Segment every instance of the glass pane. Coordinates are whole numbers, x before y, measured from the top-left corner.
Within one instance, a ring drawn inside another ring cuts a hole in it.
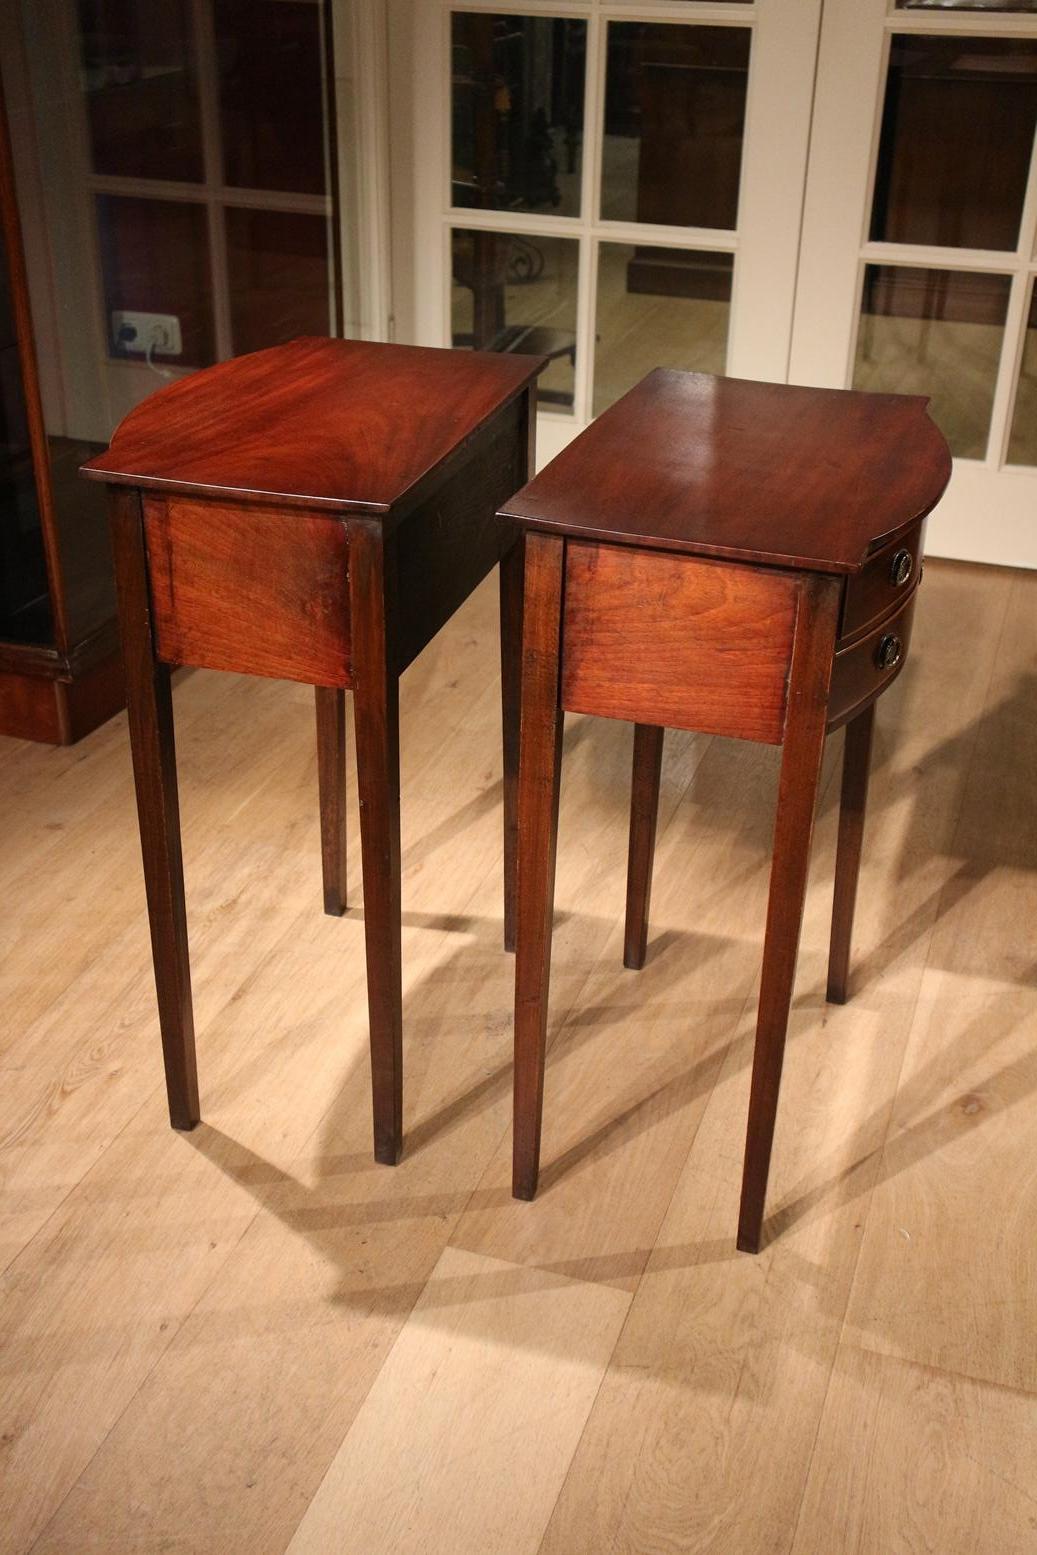
[[[1037,40],[1020,38],[940,37],[914,34],[892,37],[870,236],[871,240],[1007,250],[1016,246],[1037,115]]]
[[[179,322],[183,352],[174,358],[177,366],[206,366],[215,360],[208,237],[205,208],[200,204],[100,195],[96,197],[106,323],[109,330],[111,355],[116,354],[111,336],[113,310],[138,311],[175,316]],[[142,388],[155,389],[158,379]]]
[[[602,175],[601,216],[605,219],[732,229],[736,226],[751,32],[746,28],[612,22],[608,26],[605,122]]]
[[[869,265],[866,269],[853,386],[860,389],[931,395],[930,412],[957,457],[982,458],[985,454],[1010,286],[1009,276],[933,269]]]
[[[147,0],[80,0],[78,8],[82,75],[94,171],[104,174],[200,182],[203,176],[199,106],[188,0],[169,0],[158,6]]]
[[[1020,14],[1037,13],[1037,0],[895,0],[895,10],[938,11],[996,12]]]
[[[328,224],[324,216],[245,209],[227,209],[225,213],[233,347],[236,355],[286,341],[300,335],[327,335],[330,331]]]
[[[542,407],[569,409],[573,406],[578,256],[577,240],[455,229],[452,234],[452,344],[456,347],[545,354],[551,361],[539,380],[538,397]]]
[[[47,587],[46,566],[30,446],[26,410],[6,255],[0,250],[0,640],[42,643],[52,640],[52,624]]]
[[[321,5],[297,0],[216,0],[214,10],[225,182],[232,186],[318,194],[326,192],[325,114],[322,87],[325,66]]]
[[[656,366],[723,374],[725,367],[733,267],[733,254],[605,243],[599,246],[593,412],[597,416]]]
[[[1037,285],[1032,292],[1019,376],[1007,461],[1013,464],[1037,465]]]
[[[561,215],[579,215],[586,42],[586,21],[467,13],[452,15],[452,204],[462,207],[550,212]]]

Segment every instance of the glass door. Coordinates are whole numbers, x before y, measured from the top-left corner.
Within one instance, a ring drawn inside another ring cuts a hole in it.
[[[551,361],[541,380],[540,456],[546,459],[657,364],[782,381],[787,373],[820,0],[665,0],[661,5],[594,0],[509,6],[473,0],[417,0],[395,17],[390,51],[395,64],[394,101],[411,103],[411,133],[399,137],[395,195],[409,251],[398,263],[398,338],[490,350],[543,352]]]
[[[931,413],[947,437],[956,460],[954,479],[930,525],[928,545],[938,555],[1037,567],[1037,157],[1037,0],[825,0],[790,375],[795,382],[931,395]]]
[[[35,280],[34,311],[38,331],[55,321],[47,352],[61,378],[45,396],[49,424],[104,443],[117,420],[164,379],[301,334],[337,334],[341,313],[333,204],[334,133],[328,0],[91,0],[21,0],[22,39],[32,106],[31,139],[21,158],[22,182],[37,165],[41,195],[37,224],[43,231],[51,295],[46,297],[43,271]]]

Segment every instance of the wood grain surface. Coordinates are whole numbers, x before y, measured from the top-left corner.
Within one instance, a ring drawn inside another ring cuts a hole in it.
[[[398,346],[350,340],[305,338],[231,360],[176,382],[145,400],[116,429],[109,449],[82,467],[88,478],[258,500],[275,495],[284,504],[323,505],[376,515],[419,497],[423,482],[498,410],[523,391],[546,364],[543,357]]]
[[[533,527],[576,536],[839,573],[859,572],[877,539],[909,528],[936,504],[950,478],[951,462],[946,442],[927,415],[925,398],[796,387],[656,369],[587,428],[548,466],[506,504],[504,511]]]
[[[0,1128],[0,1547],[7,1555],[176,1551],[189,1555],[277,1555],[324,1527],[350,1555],[353,1529],[425,1555],[774,1555],[1031,1555],[1037,1446],[1034,922],[1037,917],[1037,575],[930,561],[909,664],[877,708],[867,834],[855,931],[855,998],[843,1008],[825,1005],[840,743],[828,741],[787,1051],[768,1214],[774,1233],[756,1260],[732,1248],[779,751],[674,731],[663,758],[649,955],[639,974],[622,968],[631,732],[616,720],[567,719],[540,1193],[531,1205],[510,1198],[512,959],[502,953],[497,586],[488,578],[401,681],[407,1152],[394,1172],[372,1166],[363,914],[323,917],[313,896],[320,854],[311,691],[280,680],[182,673],[174,679],[186,875],[207,1121],[188,1136],[167,1129],[124,715],[69,750],[0,739],[0,888],[3,894]]]
[[[329,515],[298,513],[287,523],[284,514],[275,507],[241,507],[227,503],[145,495],[143,502],[157,654],[167,663],[272,676],[330,688],[350,685],[350,619],[347,574],[347,524]]]
[[[800,585],[793,575],[684,557],[572,542],[566,546],[565,597],[561,694],[564,708],[639,722],[776,743],[781,740],[785,722],[786,686]]]

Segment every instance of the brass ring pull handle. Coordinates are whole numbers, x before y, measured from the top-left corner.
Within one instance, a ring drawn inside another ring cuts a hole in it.
[[[906,549],[900,549],[894,555],[891,562],[890,575],[892,583],[898,587],[907,583],[913,572],[913,558],[911,552]]]
[[[902,646],[900,638],[893,634],[886,634],[880,639],[876,652],[876,662],[878,667],[883,670],[891,669],[899,663],[902,655]]]

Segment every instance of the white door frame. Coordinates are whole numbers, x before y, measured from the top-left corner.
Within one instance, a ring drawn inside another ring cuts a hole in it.
[[[736,254],[727,354],[729,374],[782,382],[787,375],[821,0],[756,0],[756,4],[563,0],[544,8],[531,0],[390,0],[390,88],[393,110],[406,120],[397,126],[393,143],[393,216],[398,336],[435,347],[450,344],[450,233],[452,226],[575,239],[579,244],[575,402],[572,416],[543,410],[539,418],[539,458],[542,463],[566,444],[589,420],[593,386],[598,244],[614,242],[730,252]],[[737,230],[733,231],[603,220],[597,215],[602,149],[607,25],[614,20],[751,28],[752,38]],[[452,208],[450,201],[450,12],[454,11],[583,18],[588,26],[582,158],[582,196],[580,217]]]
[[[1037,568],[1037,470],[1005,464],[1030,291],[1037,269],[1037,149],[1033,154],[1016,251],[992,251],[869,241],[868,235],[891,35],[916,32],[930,36],[1022,37],[1037,39],[1037,17],[992,12],[895,12],[886,0],[825,0],[821,37],[790,373],[791,382],[830,387],[848,387],[852,379],[865,266],[868,262],[994,272],[1012,277],[1003,346],[995,390],[987,455],[984,459],[956,459],[951,486],[929,523],[927,547],[934,555]]]

